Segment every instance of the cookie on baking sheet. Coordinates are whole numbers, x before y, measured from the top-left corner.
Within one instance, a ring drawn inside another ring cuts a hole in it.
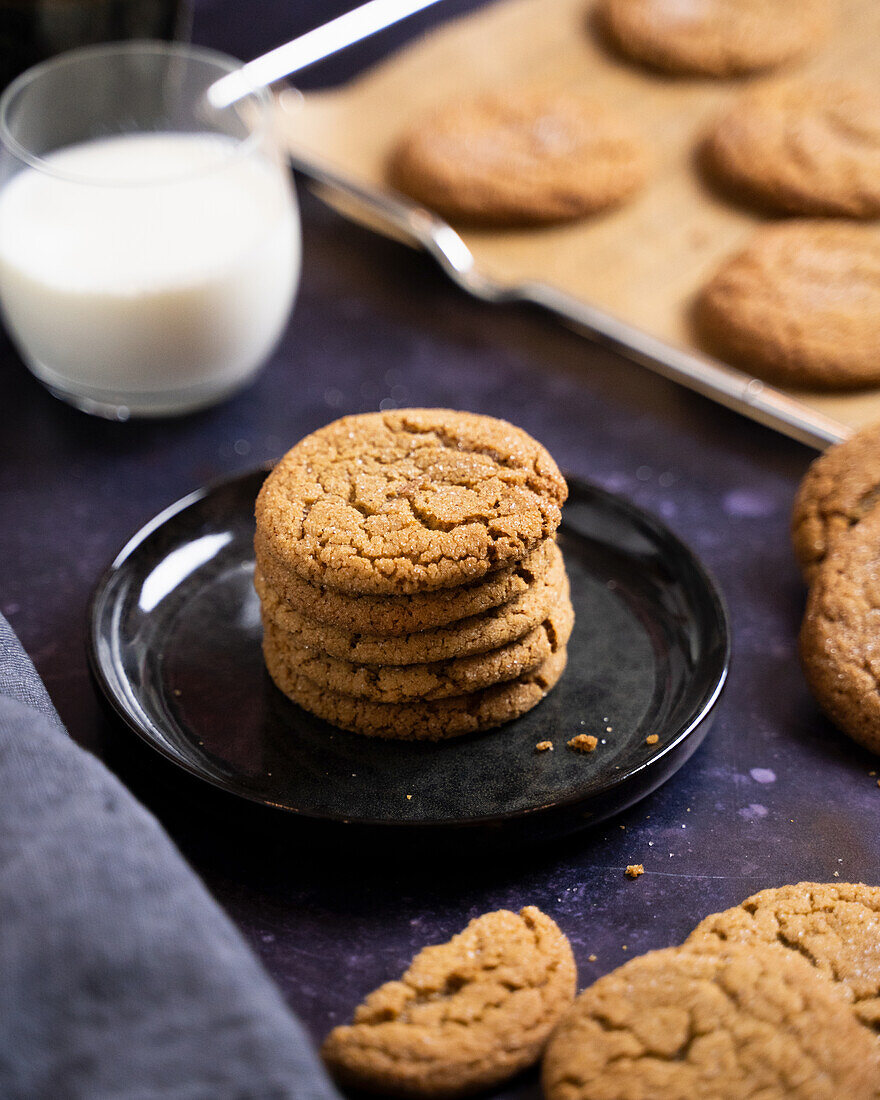
[[[702,338],[718,355],[771,382],[798,388],[823,389],[853,389],[880,384],[880,234],[876,229],[844,222],[798,220],[760,227],[743,250],[726,261],[701,291],[695,303],[694,318]]]
[[[389,160],[389,175],[393,186],[451,219],[491,225],[521,225],[550,223],[579,218],[621,203],[642,186],[647,175],[649,159],[645,145],[631,125],[600,100],[575,90],[510,90],[449,103],[411,129],[396,146]]]
[[[512,680],[469,694],[416,703],[379,703],[345,694],[333,693],[306,678],[284,650],[273,645],[270,628],[264,635],[263,650],[267,669],[279,689],[302,708],[335,726],[367,736],[403,740],[439,740],[489,729],[519,717],[539,704],[558,682],[566,667],[567,649],[562,645],[538,667]]]
[[[620,52],[633,59],[673,74],[691,74],[724,77],[774,68],[812,50],[827,34],[830,23],[830,6],[826,0],[712,0],[600,0],[595,10],[600,25]]]
[[[555,552],[552,567],[530,590],[498,607],[442,628],[392,637],[375,633],[345,631],[331,624],[317,622],[283,602],[257,570],[255,577],[255,586],[261,601],[263,614],[282,630],[295,634],[299,645],[344,661],[372,665],[400,665],[421,664],[463,658],[486,653],[517,641],[537,628],[566,591],[568,584],[561,553],[555,545],[551,544]]]
[[[558,1026],[547,1047],[543,1068],[544,1096],[549,1100],[740,1100],[757,1096],[764,1100],[864,1100],[875,1095],[880,1067],[874,1036],[858,1022],[839,988],[818,973],[805,959],[778,946],[727,944],[716,949],[697,946],[670,948],[640,956],[597,981],[580,996]]]
[[[764,890],[746,899],[740,905],[706,917],[691,934],[687,943],[758,943],[779,944],[803,955],[827,978],[839,984],[861,1022],[880,1031],[880,887],[846,883],[823,884],[804,882]]]
[[[880,508],[867,514],[856,526],[836,540],[831,551],[815,572],[800,633],[801,661],[808,684],[817,702],[838,728],[873,752],[880,753]]]
[[[568,488],[550,454],[526,432],[496,418],[442,409],[407,409],[343,417],[304,438],[281,459],[265,480],[256,503],[257,529],[267,552],[287,569],[313,585],[328,585],[348,592],[399,596],[462,585],[520,561],[556,530]]]
[[[310,584],[284,568],[265,548],[264,541],[258,530],[255,541],[257,567],[279,601],[305,618],[329,625],[340,631],[386,636],[390,639],[413,633],[445,628],[460,621],[487,614],[509,602],[521,599],[544,580],[550,567],[556,559],[557,547],[551,538],[544,540],[520,562],[493,572],[478,581],[452,588],[401,596],[376,596],[346,593],[336,589]]]
[[[793,507],[791,529],[795,554],[805,580],[810,584],[819,567],[840,536],[860,522],[880,501],[880,423],[861,428],[844,442],[831,447],[812,463],[800,484]]]
[[[705,145],[706,160],[714,175],[745,197],[788,213],[869,218],[880,216],[880,94],[873,89],[841,81],[824,83],[786,83],[758,88],[742,97],[715,126]]]
[[[295,666],[300,674],[323,690],[382,703],[408,703],[437,700],[485,689],[502,682],[513,680],[537,668],[567,643],[573,627],[574,615],[565,578],[552,605],[548,608],[541,623],[521,638],[486,653],[423,664],[393,665],[364,665],[338,659],[304,645],[300,637],[284,630],[264,616],[264,636],[271,647],[284,654],[284,660]]]
[[[553,920],[531,905],[517,914],[504,910],[480,915],[447,943],[423,948],[399,981],[388,982],[369,995],[356,1011],[353,1024],[335,1028],[324,1042],[321,1055],[335,1077],[343,1084],[388,1096],[457,1097],[494,1086],[535,1062],[555,1024],[572,1003],[576,987],[576,968],[569,942]]]

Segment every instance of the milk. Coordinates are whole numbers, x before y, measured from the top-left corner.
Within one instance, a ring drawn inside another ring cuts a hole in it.
[[[115,136],[64,148],[45,157],[42,168],[23,168],[0,190],[0,300],[10,333],[36,374],[53,388],[135,412],[163,412],[204,403],[246,381],[266,359],[285,325],[300,273],[299,223],[286,172],[249,145],[218,134],[151,133]]]

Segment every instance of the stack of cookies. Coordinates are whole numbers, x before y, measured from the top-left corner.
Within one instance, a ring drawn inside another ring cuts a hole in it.
[[[573,619],[567,577],[555,537],[568,487],[549,453],[522,430],[493,418],[441,409],[413,409],[345,417],[301,440],[275,467],[258,495],[255,582],[262,606],[265,662],[276,685],[301,707],[339,727],[371,736],[407,739],[440,739],[499,725],[533,708],[561,678]]]

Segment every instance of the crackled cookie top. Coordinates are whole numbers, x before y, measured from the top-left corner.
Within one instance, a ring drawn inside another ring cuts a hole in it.
[[[775,943],[791,949],[808,959],[824,976],[841,985],[842,992],[853,1002],[855,1013],[867,1026],[880,1031],[880,887],[846,883],[821,884],[805,882],[761,891],[731,909],[705,917],[686,942],[745,943]]]
[[[826,0],[713,0],[601,0],[596,10],[602,25],[621,52],[634,59],[674,74],[698,74],[721,77],[771,68],[795,58],[810,49],[824,37],[829,27],[829,5]]]
[[[801,661],[808,684],[816,700],[838,728],[874,752],[880,752],[880,509],[874,509],[849,531],[838,538],[829,554],[815,573],[800,634]]]
[[[356,1011],[353,1025],[335,1028],[324,1043],[321,1056],[343,1083],[376,1091],[383,1095],[455,1097],[497,1084],[537,1060],[551,1030],[573,1000],[577,973],[568,941],[554,922],[533,906],[516,913],[504,910],[481,915],[447,943],[422,949],[403,976],[376,989]]]
[[[798,489],[792,512],[792,538],[795,554],[805,579],[811,582],[817,570],[839,537],[858,523],[880,503],[880,423],[861,429],[844,442],[830,448],[812,463]]]
[[[263,614],[281,629],[297,636],[300,646],[349,662],[373,665],[411,665],[462,658],[495,650],[519,639],[538,627],[567,588],[567,580],[561,554],[555,544],[551,544],[555,552],[553,564],[544,577],[524,593],[499,607],[441,628],[411,633],[397,637],[361,631],[351,632],[331,624],[318,622],[288,605],[257,570],[255,586],[261,600]]]
[[[731,944],[717,950],[683,947],[655,951],[635,959],[602,978],[580,996],[554,1033],[544,1059],[543,1085],[547,1100],[795,1100],[862,1100],[875,1095],[879,1064],[873,1036],[857,1020],[837,986],[820,975],[806,960],[777,946]]]
[[[880,234],[874,229],[845,222],[797,220],[760,228],[743,250],[725,262],[703,290],[696,304],[696,319],[705,338],[721,355],[769,380],[796,387],[838,389],[862,387],[880,382],[880,359],[875,350],[880,342]]]
[[[616,114],[602,101],[579,91],[514,88],[449,103],[422,121],[402,138],[390,157],[389,172],[393,185],[426,205],[450,217],[477,223],[515,225],[561,221],[581,217],[621,202],[641,186],[647,174],[649,158],[643,141],[628,120]]]
[[[307,581],[353,592],[394,595],[422,592],[468,583],[522,559],[557,528],[568,489],[551,455],[524,431],[495,418],[441,409],[412,409],[344,417],[300,441],[271,471],[257,499],[257,528],[270,554]]]
[[[385,703],[412,702],[445,698],[480,690],[501,682],[512,680],[542,664],[549,656],[566,645],[572,631],[574,616],[566,580],[539,625],[520,638],[489,652],[420,664],[392,665],[364,665],[332,657],[322,650],[310,648],[299,635],[285,631],[264,615],[264,630],[271,635],[274,646],[283,650],[304,676],[318,686],[333,692]]]
[[[747,197],[790,213],[868,218],[880,215],[880,96],[873,90],[841,81],[824,83],[788,82],[754,90],[743,97],[717,124],[706,147],[714,171]]]

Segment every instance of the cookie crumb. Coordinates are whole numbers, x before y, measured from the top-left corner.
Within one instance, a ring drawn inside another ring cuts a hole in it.
[[[659,735],[655,734],[652,734],[647,736],[645,740],[647,745],[656,745],[659,741]]]
[[[589,962],[593,962],[597,961],[597,957],[594,953],[587,957]]]
[[[634,879],[644,874],[645,872],[643,864],[633,864],[626,867],[625,873],[627,877]]]
[[[537,742],[534,749],[538,752],[552,751],[554,747],[552,741],[548,740],[544,740]]]
[[[407,800],[412,800],[412,794],[407,794],[406,797]]]
[[[567,746],[574,751],[589,753],[594,751],[598,743],[598,739],[594,736],[585,734],[578,734],[567,742]]]

